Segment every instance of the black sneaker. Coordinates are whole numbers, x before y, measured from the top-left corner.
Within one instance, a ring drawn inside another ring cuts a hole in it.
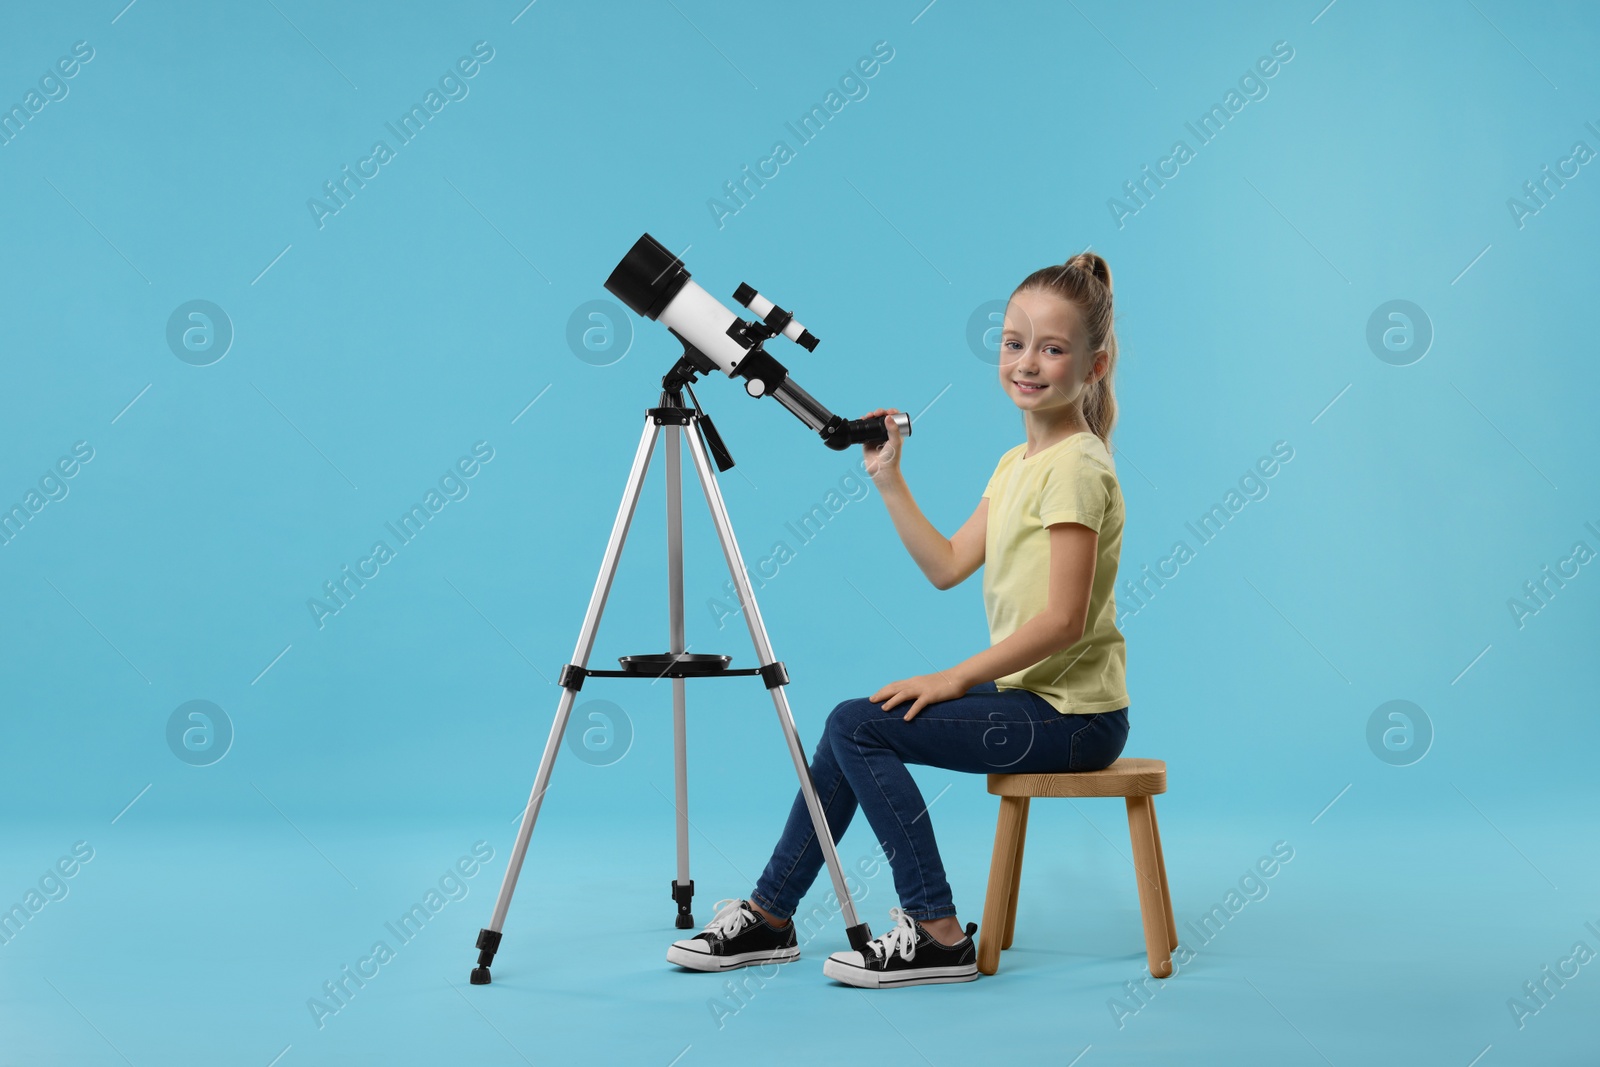
[[[771,925],[753,911],[747,900],[718,900],[716,916],[695,937],[674,942],[666,953],[669,962],[697,971],[717,971],[770,962],[790,962],[800,956],[793,920],[780,928]]]
[[[970,981],[977,978],[976,948],[971,936],[977,931],[977,923],[969,923],[961,941],[953,945],[944,945],[933,938],[922,925],[895,906],[889,911],[897,925],[885,934],[868,942],[867,953],[851,951],[833,953],[823,966],[824,974],[846,984],[867,988],[877,988]]]

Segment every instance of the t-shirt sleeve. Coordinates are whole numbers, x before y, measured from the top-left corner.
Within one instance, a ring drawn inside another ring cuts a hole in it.
[[[995,470],[991,475],[983,491],[980,495],[980,498],[992,496],[1001,470],[1005,464],[1005,458],[1003,455],[1001,459],[998,463]]]
[[[1079,523],[1099,532],[1106,514],[1112,503],[1115,478],[1099,464],[1079,453],[1068,451],[1046,473],[1041,490],[1039,514],[1042,526],[1047,527],[1055,523],[1070,522]]]

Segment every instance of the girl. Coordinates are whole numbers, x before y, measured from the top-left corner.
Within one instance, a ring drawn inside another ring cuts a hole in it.
[[[1114,590],[1125,509],[1108,446],[1116,412],[1111,380],[1117,358],[1109,267],[1098,254],[1084,253],[1025,277],[1007,302],[1001,343],[1000,386],[1022,412],[1026,441],[1003,453],[970,519],[947,540],[915,505],[900,470],[901,436],[893,419],[885,419],[889,440],[862,446],[866,465],[908,550],[935,588],[952,589],[985,563],[983,593],[992,646],[951,667],[885,684],[869,698],[847,700],[833,709],[810,764],[811,774],[835,842],[843,836],[859,803],[889,859],[901,906],[889,910],[896,925],[861,951],[836,952],[824,963],[824,974],[853,986],[884,987],[976,979],[975,923],[961,927],[923,799],[906,765],[919,764],[975,773],[1048,773],[1105,769],[1118,758],[1128,735],[1124,639],[1115,624]],[[667,960],[693,970],[710,971],[799,958],[794,911],[824,862],[803,797],[798,793],[772,857],[748,899],[719,901],[717,914],[696,937],[673,943]],[[828,916],[816,908],[807,921]]]

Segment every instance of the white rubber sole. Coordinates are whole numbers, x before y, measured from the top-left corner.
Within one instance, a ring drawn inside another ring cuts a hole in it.
[[[863,988],[893,988],[925,984],[955,983],[974,980],[980,976],[976,964],[934,968],[921,968],[911,971],[885,973],[841,961],[831,957],[823,965],[823,975],[850,985]]]
[[[676,943],[668,948],[667,957],[668,962],[696,971],[713,972],[767,963],[788,963],[800,958],[799,947],[771,950],[762,950],[728,956],[720,956],[681,947]]]

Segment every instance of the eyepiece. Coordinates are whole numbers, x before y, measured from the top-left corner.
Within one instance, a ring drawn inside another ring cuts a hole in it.
[[[690,275],[679,258],[646,233],[642,235],[613,271],[604,284],[605,288],[637,314],[654,321],[690,279]]]

